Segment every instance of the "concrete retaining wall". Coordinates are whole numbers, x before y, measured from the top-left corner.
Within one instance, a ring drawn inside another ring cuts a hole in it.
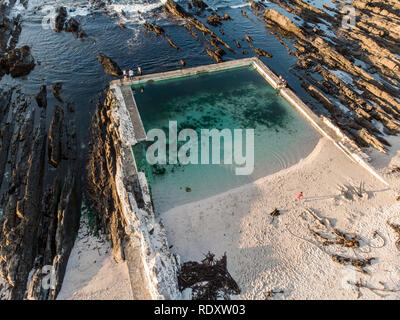
[[[129,81],[118,80],[112,81],[110,87],[114,91],[119,107],[112,111],[117,114],[113,117],[120,120],[118,129],[125,148],[127,155],[120,165],[119,190],[121,199],[125,199],[125,213],[127,221],[130,221],[130,233],[136,240],[141,251],[141,256],[151,297],[155,299],[176,299],[181,297],[178,289],[176,276],[179,266],[179,260],[169,252],[165,231],[162,225],[156,222],[148,191],[147,181],[144,173],[139,173],[140,182],[143,192],[143,198],[147,200],[146,210],[139,209],[136,204],[134,196],[126,182],[126,168],[130,167],[137,171],[136,165],[131,147],[143,138],[141,133],[135,133],[135,129],[142,123],[133,97],[133,103],[125,101],[123,93],[130,86],[153,81],[160,81],[190,76],[248,66],[253,66],[266,80],[273,88],[278,89],[279,78],[257,58],[249,58],[217,64],[135,77]],[[328,119],[324,117],[318,117],[293,91],[285,87],[281,92],[282,97],[297,109],[308,122],[322,135],[330,140],[353,161],[359,164],[384,184],[389,185],[368,163],[369,158],[359,147]]]

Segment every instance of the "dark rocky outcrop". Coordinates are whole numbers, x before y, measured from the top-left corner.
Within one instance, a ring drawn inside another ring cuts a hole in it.
[[[65,24],[65,32],[69,32],[74,34],[78,39],[82,39],[87,36],[85,32],[86,31],[83,31],[79,23],[76,19],[72,18],[70,18]]]
[[[222,21],[232,20],[231,19],[231,17],[227,14],[225,14],[222,18],[221,16],[217,14],[213,14],[207,18],[207,23],[211,25],[216,27],[222,25]]]
[[[66,21],[68,13],[65,7],[61,6],[61,7],[56,8],[56,13],[54,29],[56,32],[60,32],[64,29],[64,25]]]
[[[40,87],[40,91],[35,97],[37,103],[40,108],[46,108],[47,106],[47,90],[45,85],[43,85]]]
[[[259,48],[256,48],[252,45],[250,45],[250,47],[258,56],[259,57],[263,56],[267,58],[271,58],[272,56],[272,55],[268,53],[268,52],[263,49]]]
[[[62,125],[64,116],[63,111],[59,106],[56,106],[53,114],[49,130],[48,140],[48,154],[49,162],[52,166],[56,168],[61,160],[61,153],[62,129]]]
[[[179,50],[179,48],[170,38],[165,32],[165,31],[162,27],[157,25],[153,25],[149,23],[144,23],[143,26],[147,31],[155,33],[158,37],[160,35],[162,36],[167,40],[171,47],[175,48],[175,49]]]
[[[51,85],[52,92],[54,96],[58,101],[62,103],[64,102],[61,96],[61,92],[63,84],[62,82],[56,82]]]
[[[391,5],[385,6],[379,1],[355,0],[351,4],[356,8],[357,21],[353,28],[342,29],[342,15],[338,10],[323,8],[336,14],[332,15],[301,0],[289,2],[282,0],[271,0],[304,22],[300,27],[289,18],[276,10],[252,5],[255,16],[265,21],[266,25],[287,49],[290,54],[295,55],[298,59],[296,70],[304,88],[322,106],[327,110],[332,121],[358,143],[362,147],[371,146],[384,153],[388,144],[381,133],[396,134],[400,131],[400,105],[398,100],[394,98],[400,94],[398,87],[400,79],[398,71],[400,69],[399,46],[392,46],[400,37],[400,33],[395,25],[397,11],[395,1],[388,0]],[[352,84],[345,83],[335,72],[341,72],[352,80]],[[333,32],[328,36],[324,30],[314,23],[322,23]],[[280,38],[288,38],[296,50],[292,51]],[[348,108],[349,112],[342,112],[336,101]],[[313,73],[318,73],[324,80],[316,80]],[[355,59],[361,60],[367,67],[361,67]],[[377,81],[373,73],[378,73],[382,81]],[[376,121],[383,125],[383,130],[377,128]]]
[[[78,21],[73,18],[70,18],[65,25],[65,32],[72,32],[70,33],[78,34],[78,33],[80,29],[80,25]]]
[[[46,152],[48,148],[48,121],[46,117],[46,108],[48,108],[46,86],[42,85],[37,96],[28,99],[16,88],[0,88],[0,186],[0,229],[0,275],[3,285],[0,294],[2,299],[55,299],[61,286],[69,254],[72,247],[77,224],[80,213],[80,178],[76,145],[77,141],[73,113],[69,107],[64,114],[64,122],[58,125],[62,127],[61,144],[61,159],[56,170],[49,171],[49,164],[46,160]],[[15,77],[28,74],[35,66],[29,47],[15,48],[21,29],[18,17],[11,20],[1,15],[6,12],[4,3],[0,3],[0,21],[3,21],[3,26],[0,30],[0,52],[1,68],[0,77],[7,73]],[[44,291],[42,283],[44,265],[54,267],[55,287]],[[9,4],[13,5],[15,1],[11,0]],[[69,146],[75,146],[72,150]]]
[[[4,58],[0,59],[0,74],[9,74],[13,77],[19,77],[27,75],[34,69],[35,63],[34,59],[31,54],[29,46],[23,46],[23,47],[10,50],[9,54]]]
[[[116,184],[115,180],[118,157],[120,153],[120,143],[115,131],[108,125],[113,122],[108,111],[112,106],[113,100],[110,94],[104,104],[104,106],[98,105],[97,110],[93,118],[93,124],[91,130],[91,143],[89,153],[90,154],[88,167],[87,182],[89,196],[92,200],[95,211],[102,214],[96,217],[96,225],[109,235],[111,239],[114,255],[118,259],[124,259],[124,254],[123,250],[124,244],[124,227],[126,224],[118,194],[116,188]]]
[[[190,1],[192,5],[192,6],[200,9],[204,9],[208,8],[208,5],[202,0],[192,0]]]
[[[99,56],[98,54],[98,60],[103,66],[106,73],[112,75],[116,77],[118,77],[122,75],[122,71],[116,62],[115,62],[110,58],[104,55],[100,54]]]
[[[199,40],[199,36],[196,34],[195,30],[201,33],[206,43],[205,48],[206,53],[208,54],[218,63],[223,61],[221,55],[220,55],[214,51],[221,46],[223,46],[234,54],[234,50],[220,37],[215,33],[209,29],[206,25],[186,11],[178,4],[172,0],[167,0],[164,6],[165,10],[170,14],[178,18],[182,19],[186,21],[185,27],[192,35],[196,40]],[[210,47],[214,47],[214,50],[210,49]]]
[[[48,147],[46,109],[38,107],[15,91],[14,94],[8,96],[7,108],[14,109],[10,124],[1,123],[2,137],[0,163],[0,171],[4,171],[4,160],[7,159],[11,168],[10,177],[2,181],[5,188],[1,190],[0,205],[4,211],[0,219],[2,231],[0,235],[0,275],[6,284],[9,299],[54,299],[61,285],[69,253],[73,245],[73,235],[76,229],[80,211],[80,177],[76,160],[70,159],[59,162],[55,176],[48,171],[46,157],[46,151]],[[69,132],[69,135],[62,135],[61,147],[65,144],[77,144],[72,114],[69,110],[67,114],[68,121],[58,122],[64,132]],[[56,278],[56,288],[44,291],[40,281],[44,275],[41,268],[46,265],[54,267]],[[27,287],[37,288],[26,297]],[[28,279],[33,269],[35,276],[29,283]]]

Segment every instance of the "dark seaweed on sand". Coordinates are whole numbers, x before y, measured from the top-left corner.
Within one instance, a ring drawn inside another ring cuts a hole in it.
[[[226,252],[219,261],[214,259],[215,255],[209,252],[201,263],[190,261],[183,264],[178,276],[178,281],[179,289],[182,291],[188,288],[192,288],[192,296],[193,300],[213,300],[222,299],[229,300],[231,295],[236,295],[241,293],[239,286],[229,273],[227,269],[227,259]]]

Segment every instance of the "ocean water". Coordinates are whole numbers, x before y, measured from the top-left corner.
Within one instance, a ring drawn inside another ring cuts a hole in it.
[[[5,75],[0,82],[0,90],[7,90],[12,87],[17,87],[29,97],[33,98],[39,91],[41,85],[48,85],[48,97],[47,118],[49,123],[54,109],[58,102],[51,93],[50,85],[56,82],[63,82],[62,95],[65,101],[74,102],[82,168],[86,165],[86,148],[89,137],[90,122],[97,103],[103,102],[109,82],[115,78],[104,73],[103,67],[97,60],[97,56],[101,53],[110,57],[118,63],[121,68],[135,68],[140,65],[145,74],[173,70],[181,68],[179,60],[183,59],[189,67],[215,63],[205,52],[203,44],[195,40],[182,26],[182,21],[170,17],[158,10],[163,3],[158,0],[109,0],[105,8],[98,8],[87,0],[29,0],[26,8],[18,0],[10,15],[20,15],[22,19],[22,32],[17,46],[29,45],[36,62],[36,68],[27,76],[15,79]],[[245,40],[245,35],[250,35],[254,40],[253,46],[266,50],[274,56],[269,59],[261,58],[264,63],[277,74],[282,74],[290,86],[306,103],[310,97],[303,89],[293,67],[298,59],[288,54],[286,49],[262,22],[256,19],[249,9],[247,0],[206,0],[206,2],[220,14],[228,13],[234,20],[224,22],[222,28],[210,27],[234,49],[236,39],[243,47],[234,53],[226,52],[225,61],[255,56]],[[78,20],[88,37],[81,41],[75,38],[73,34],[64,32],[56,33],[49,27],[49,19],[54,13],[56,7],[61,5],[67,7],[70,16]],[[179,46],[180,50],[173,49],[164,38],[148,33],[141,25],[146,21],[161,25],[172,40]],[[203,11],[196,17],[204,22],[210,13]],[[278,8],[275,4],[264,2],[269,8]],[[330,4],[331,0],[319,0],[314,2]],[[252,21],[242,15],[241,10],[245,10]],[[187,1],[177,1],[187,9]],[[124,31],[118,26],[123,22],[127,27]],[[247,50],[250,54],[242,54],[242,50]],[[285,39],[286,43],[291,46],[290,42]],[[126,14],[122,16],[122,9]],[[224,35],[219,30],[223,29]]]
[[[150,183],[155,209],[158,214],[185,203],[203,199],[251,182],[259,178],[289,167],[296,163],[312,151],[320,137],[307,121],[267,83],[258,72],[250,67],[237,69],[160,82],[154,82],[133,88],[136,100],[146,132],[152,129],[163,129],[169,142],[172,139],[169,135],[169,121],[177,121],[177,133],[184,129],[194,129],[201,138],[201,129],[229,129],[233,135],[233,129],[254,129],[254,171],[249,175],[237,175],[236,170],[239,166],[235,164],[211,164],[212,150],[210,149],[209,164],[171,164],[150,166],[146,163],[145,150],[154,142],[144,142],[134,148],[136,160],[142,170],[146,172]],[[243,155],[246,155],[246,146],[248,142],[243,132]],[[221,140],[221,160],[226,151]],[[201,159],[203,150],[199,146],[197,159]]]

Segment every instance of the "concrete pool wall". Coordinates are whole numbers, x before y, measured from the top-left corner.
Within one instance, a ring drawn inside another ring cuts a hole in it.
[[[279,78],[257,58],[250,58],[204,66],[135,77],[130,80],[116,80],[111,82],[110,89],[115,98],[116,103],[112,111],[115,129],[118,133],[124,153],[118,164],[117,190],[124,208],[124,213],[128,226],[127,237],[132,237],[131,243],[136,243],[134,252],[138,252],[142,263],[138,264],[128,259],[128,267],[130,263],[132,268],[142,268],[141,272],[144,276],[145,286],[135,283],[134,272],[130,272],[133,291],[138,290],[148,290],[148,296],[154,299],[179,299],[181,295],[178,290],[177,275],[179,268],[179,257],[171,254],[168,246],[165,229],[155,217],[151,201],[146,178],[144,173],[138,172],[133,152],[131,147],[137,143],[146,139],[146,135],[135,100],[130,86],[153,81],[160,81],[178,78],[248,66],[253,66],[273,88],[277,89]],[[332,142],[353,161],[359,164],[384,184],[389,185],[368,163],[369,157],[348,137],[326,117],[319,117],[306,105],[296,95],[290,88],[281,89],[281,95],[300,112],[303,117],[323,136],[327,137]],[[132,187],[132,179],[137,179],[140,186],[141,196],[145,203],[144,208],[139,208]]]

